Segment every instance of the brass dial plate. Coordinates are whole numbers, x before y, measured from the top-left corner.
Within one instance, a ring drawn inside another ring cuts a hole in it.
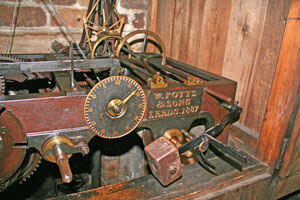
[[[84,108],[84,116],[87,126],[95,133],[99,136],[105,138],[118,138],[126,135],[133,131],[140,123],[146,111],[146,106],[145,93],[141,86],[133,79],[125,76],[111,76],[99,82],[89,93],[85,101]]]

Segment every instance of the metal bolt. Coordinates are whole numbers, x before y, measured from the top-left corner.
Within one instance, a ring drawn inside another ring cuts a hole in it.
[[[80,151],[82,154],[84,156],[88,154],[90,150],[89,149],[88,145],[84,144],[86,145],[82,145],[84,146],[80,147]]]
[[[4,126],[2,126],[0,131],[1,131],[2,134],[5,134],[7,132],[7,128]]]
[[[170,174],[175,174],[177,171],[177,167],[175,166],[170,166],[169,171]]]

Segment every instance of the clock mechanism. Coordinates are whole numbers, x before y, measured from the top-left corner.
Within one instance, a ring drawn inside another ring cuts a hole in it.
[[[95,133],[99,136],[105,138],[118,138],[126,135],[133,131],[140,123],[146,111],[146,106],[145,93],[141,86],[133,79],[125,76],[111,76],[101,81],[96,85],[95,85],[86,98],[84,106],[84,116],[87,126]]]

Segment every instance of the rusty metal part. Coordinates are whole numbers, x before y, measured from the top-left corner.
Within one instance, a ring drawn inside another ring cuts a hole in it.
[[[1,146],[0,151],[0,184],[2,184],[10,178],[19,168],[24,158],[26,152],[26,148],[27,140],[24,129],[19,121],[11,111],[7,110],[1,106],[0,107],[1,112],[0,119],[0,142]]]
[[[154,78],[149,78],[147,82],[147,85],[150,86],[151,89],[163,88],[167,88],[168,86],[169,85],[165,82],[164,81],[163,77],[159,75],[161,74],[158,71],[157,74],[152,77]]]
[[[145,147],[145,152],[147,156],[148,161],[153,174],[159,181],[162,185],[166,186],[178,179],[182,174],[181,163],[179,154],[177,149],[174,145],[174,144],[164,137],[160,137],[160,138],[151,143]]]
[[[160,38],[157,34],[148,30],[137,30],[135,31],[134,31],[125,36],[123,40],[122,40],[117,48],[116,55],[118,58],[120,55],[120,53],[124,45],[127,43],[128,39],[136,35],[141,34],[145,34],[145,38],[147,39],[146,37],[149,36],[153,37],[157,41],[161,48],[162,59],[161,64],[164,65],[166,64],[166,54],[165,47],[162,40]],[[140,57],[143,58],[144,58],[143,56],[147,57],[148,56],[144,55]],[[142,54],[146,52],[141,52]],[[145,44],[145,40],[144,38],[144,42]],[[146,44],[142,45],[145,46],[145,45]],[[144,49],[143,47],[142,49]]]

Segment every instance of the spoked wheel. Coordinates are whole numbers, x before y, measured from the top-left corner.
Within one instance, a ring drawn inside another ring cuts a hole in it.
[[[118,46],[123,39],[121,36],[115,35],[107,35],[102,37],[94,44],[94,45],[92,49],[91,56],[92,59],[97,58],[104,58],[115,57],[116,55],[116,50]],[[125,43],[127,49],[131,50],[130,45],[127,43]],[[128,58],[132,58],[130,54]]]
[[[118,46],[116,52],[116,56],[118,56],[119,57],[122,51],[126,51],[126,52],[134,57],[139,60],[142,60],[146,58],[161,58],[161,64],[164,65],[166,64],[166,56],[164,44],[158,35],[148,30],[136,30],[125,36]],[[127,42],[132,50],[126,49],[125,45]],[[155,53],[155,52],[159,52],[160,53]]]

